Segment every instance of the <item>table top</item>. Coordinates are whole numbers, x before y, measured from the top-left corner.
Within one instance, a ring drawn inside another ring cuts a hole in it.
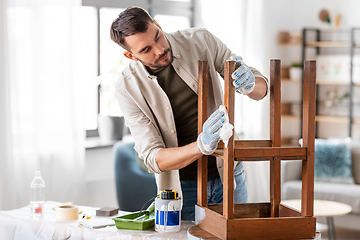
[[[63,221],[56,220],[56,213],[52,208],[61,204],[60,202],[47,201],[44,205],[44,217],[40,218],[30,218],[30,207],[29,205],[22,208],[8,211],[0,211],[0,239],[14,240],[29,239],[43,239],[62,240],[69,239],[76,240],[115,239],[187,239],[187,230],[195,224],[190,221],[181,221],[181,231],[177,233],[159,233],[152,229],[144,231],[117,229],[116,226],[109,226],[95,229],[80,225],[77,220]],[[96,212],[97,208],[85,206],[78,206],[80,211],[79,220],[83,214],[96,218]],[[126,214],[128,214],[128,212],[119,211],[119,214],[107,218],[112,218]]]
[[[323,217],[338,216],[347,214],[351,212],[352,208],[352,207],[346,204],[338,202],[325,200],[319,200],[315,199],[314,202],[314,216],[317,217]],[[282,202],[281,203],[290,207],[294,208],[300,212],[301,206],[300,207],[301,201],[302,200],[298,199],[293,199],[291,200],[282,200]]]

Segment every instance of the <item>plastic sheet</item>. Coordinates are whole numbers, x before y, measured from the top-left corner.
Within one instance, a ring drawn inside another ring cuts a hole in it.
[[[135,239],[187,239],[187,231],[191,226],[195,226],[193,222],[187,221],[181,223],[181,231],[176,233],[160,233],[156,232],[152,229],[144,231],[128,230],[117,229],[115,226],[110,226],[97,229],[92,229],[78,224],[77,220],[63,221],[56,221],[56,212],[51,208],[53,207],[62,204],[58,202],[48,201],[44,204],[44,217],[39,219],[30,218],[30,205],[19,209],[7,211],[0,211],[0,239],[13,240],[21,240],[25,239],[30,240],[62,240],[66,239],[77,240],[102,240]],[[96,208],[83,206],[79,206],[79,210],[84,212],[78,216],[80,217],[84,214],[96,217]],[[119,211],[119,216],[121,215],[128,214],[128,212]]]

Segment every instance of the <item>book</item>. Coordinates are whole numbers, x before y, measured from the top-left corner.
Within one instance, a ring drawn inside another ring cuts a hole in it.
[[[113,220],[110,218],[91,218],[89,219],[82,219],[78,220],[78,223],[84,226],[91,228],[99,228],[109,226],[114,226],[115,224],[114,220]]]

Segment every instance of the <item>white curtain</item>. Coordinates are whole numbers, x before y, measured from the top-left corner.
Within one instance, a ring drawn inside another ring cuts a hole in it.
[[[82,109],[82,95],[81,74],[77,71],[79,63],[78,44],[74,39],[78,39],[76,28],[76,10],[81,2],[70,0],[38,0],[34,1],[22,0],[0,0],[0,38],[1,59],[0,74],[0,110],[1,114],[0,123],[0,196],[0,210],[5,210],[21,207],[29,204],[30,184],[36,170],[40,170],[46,185],[46,199],[60,202],[71,201],[75,204],[80,204],[81,196],[86,194],[84,174],[85,162],[84,146],[85,132],[83,128]],[[82,37],[86,42],[86,36]]]
[[[267,14],[264,0],[222,0],[219,8],[219,1],[215,0],[203,0],[201,6],[202,24],[223,41],[234,52],[242,56],[245,62],[261,71],[265,76],[269,77],[269,42],[267,39],[266,28]],[[242,129],[245,139],[269,139],[269,96],[260,101],[255,101],[243,96],[236,95],[235,129],[238,130],[237,125],[242,123]],[[270,200],[269,162],[243,162],[246,172],[249,198],[249,202],[261,202]]]

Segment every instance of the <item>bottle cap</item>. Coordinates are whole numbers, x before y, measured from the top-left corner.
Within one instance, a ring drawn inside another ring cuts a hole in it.
[[[171,190],[164,190],[160,192],[160,198],[163,199],[176,199],[178,198],[178,194],[177,191]]]

